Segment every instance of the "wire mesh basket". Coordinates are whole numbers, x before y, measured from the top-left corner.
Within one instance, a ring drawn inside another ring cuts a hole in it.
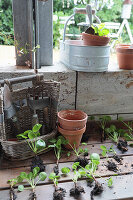
[[[56,134],[57,107],[58,103],[60,87],[60,83],[55,81],[44,80],[43,75],[37,74],[38,75],[33,75],[22,77],[12,79],[8,80],[0,81],[1,86],[0,89],[0,141],[5,155],[8,159],[13,160],[23,160],[34,156],[25,140],[18,141],[16,138],[17,135],[27,130],[31,130],[36,120],[42,125],[40,132],[41,136],[37,139],[43,139],[47,144],[49,139],[54,138]],[[11,98],[10,102],[11,106],[7,110],[5,100],[3,87],[6,83],[8,86]]]

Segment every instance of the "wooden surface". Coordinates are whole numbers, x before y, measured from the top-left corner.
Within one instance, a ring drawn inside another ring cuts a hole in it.
[[[117,163],[118,168],[118,172],[109,171],[106,166],[107,162],[107,159],[102,157],[97,172],[96,171],[98,181],[103,182],[104,191],[101,195],[93,197],[96,200],[104,200],[129,199],[133,199],[133,193],[132,189],[133,181],[133,166],[132,168],[133,160],[133,148],[129,146],[129,150],[123,154],[117,149],[114,144],[115,151],[123,158],[122,165]],[[20,172],[24,171],[28,173],[30,170],[30,166],[31,160],[12,162],[7,160],[3,160],[1,167],[0,174],[0,200],[9,200],[9,186],[7,183],[7,179],[14,178],[20,174]],[[53,196],[54,188],[52,183],[47,178],[44,182],[40,182],[36,188],[37,200],[44,200],[44,196],[48,200],[52,200]],[[65,188],[67,192],[64,200],[70,200],[68,199],[74,200],[74,198],[69,196],[69,190],[73,187],[73,183],[71,179],[73,175],[72,169],[67,177],[62,176],[59,180],[59,186]],[[55,166],[55,161],[56,161],[54,156],[53,151],[51,151],[41,156],[41,157],[46,165],[46,173],[49,174],[53,171],[53,167]],[[90,195],[92,188],[87,186],[85,178],[79,179],[78,185],[84,186],[85,193],[80,196],[77,200],[90,200]],[[67,157],[65,152],[62,156],[61,161],[59,165],[59,169],[66,166],[71,168],[73,161],[75,157],[72,152],[71,157]],[[101,152],[100,147],[102,144],[98,141],[89,141],[87,145],[88,149],[89,149],[89,153],[96,152],[100,154]],[[17,199],[22,200],[27,200],[31,191],[27,190],[21,193],[18,193],[16,188]],[[114,182],[112,188],[108,188],[105,179],[112,176]],[[113,144],[109,140],[104,143],[108,148]],[[110,154],[109,160],[113,160],[116,163]],[[98,178],[100,174],[102,178]],[[117,174],[117,176],[113,176],[113,175]],[[87,158],[89,159],[89,155]]]

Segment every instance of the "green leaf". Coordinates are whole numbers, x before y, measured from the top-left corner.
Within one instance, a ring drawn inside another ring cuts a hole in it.
[[[27,174],[25,172],[21,172],[20,175],[20,176],[22,179],[26,179],[27,178]]]
[[[55,139],[50,139],[49,142],[54,143],[56,143],[57,140]]]
[[[44,140],[40,139],[41,140],[37,140],[36,145],[37,149],[42,149],[46,147],[46,142],[45,144]]]
[[[35,167],[33,170],[33,174],[35,178],[36,177],[40,170],[40,168],[39,167]]]
[[[71,152],[67,152],[67,153],[68,158],[71,154]]]
[[[108,178],[107,184],[108,182],[108,187],[112,187],[113,183],[113,181],[112,176],[109,180]]]
[[[54,173],[50,173],[49,178],[50,179],[52,180],[56,178],[56,174]]]
[[[133,137],[127,133],[126,134],[125,132],[124,137],[126,140],[127,141],[132,141],[133,139]]]
[[[19,185],[18,187],[18,191],[22,192],[24,190],[24,186],[23,185]]]
[[[123,121],[123,118],[121,117],[118,118],[119,121]]]
[[[56,145],[57,148],[60,148],[61,146],[61,139],[58,139]]]
[[[32,131],[29,133],[28,134],[29,139],[34,139],[35,137],[35,135]]]
[[[27,176],[27,177],[30,181],[33,177],[33,173],[31,171]]]
[[[99,154],[95,153],[92,153],[90,156],[90,160],[95,160],[99,161],[100,159],[100,158]]]
[[[107,150],[106,146],[102,145],[100,147],[103,151],[107,151]]]
[[[86,171],[82,169],[79,169],[78,172],[79,172],[81,176],[86,176]]]
[[[61,169],[61,172],[64,174],[68,174],[70,171],[71,170],[67,167],[65,167]]]
[[[9,184],[13,186],[17,184],[17,179],[13,178],[13,179],[8,180],[8,183],[11,183]]]
[[[83,143],[81,144],[86,146],[87,144],[88,143]]]
[[[85,150],[81,148],[80,147],[78,151],[81,153],[85,152],[83,151]]]
[[[116,126],[115,125],[111,125],[110,128],[111,133],[112,132],[116,131]]]
[[[45,172],[41,172],[39,175],[40,180],[43,181],[47,178],[47,174]]]
[[[20,139],[22,138],[25,139],[29,138],[28,137],[22,134],[17,135],[17,138],[21,138]]]
[[[36,124],[32,129],[33,132],[35,133],[39,131],[42,126],[41,124]]]
[[[48,145],[49,148],[53,148],[57,145]]]
[[[61,140],[61,144],[64,144],[65,145],[69,143],[68,140],[67,140],[62,136],[60,136],[57,138]]]
[[[23,182],[23,178],[20,176],[18,176],[17,179],[17,183],[19,183]]]
[[[75,162],[72,166],[72,169],[76,170],[79,165],[79,162]]]
[[[102,151],[102,153],[101,153],[104,158],[106,155],[106,151]]]

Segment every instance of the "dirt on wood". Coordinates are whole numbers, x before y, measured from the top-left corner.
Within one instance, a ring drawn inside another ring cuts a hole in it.
[[[31,173],[35,167],[39,167],[40,168],[40,172],[46,171],[45,170],[45,164],[44,166],[43,162],[39,156],[35,156],[32,160],[31,167]]]
[[[84,188],[80,186],[76,186],[76,187],[70,189],[70,196],[77,197],[82,193],[85,193]]]
[[[123,153],[127,151],[128,151],[127,145],[128,147],[127,141],[123,140],[119,140],[118,145],[117,143],[117,148]]]
[[[79,157],[73,162],[78,162],[80,163],[78,164],[84,168],[88,163],[88,159],[84,157],[82,158],[83,157]]]
[[[65,198],[66,190],[63,188],[56,188],[54,193],[53,194],[53,200],[63,200],[64,196]]]
[[[108,170],[116,172],[118,171],[117,165],[113,162],[112,161],[108,161],[108,162],[107,166]]]
[[[97,182],[96,181],[95,186],[91,192],[90,196],[91,194],[91,200],[94,200],[94,196],[101,194],[103,192],[103,188],[102,184],[101,184]]]

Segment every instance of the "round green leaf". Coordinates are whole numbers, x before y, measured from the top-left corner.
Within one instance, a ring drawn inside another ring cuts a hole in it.
[[[29,139],[34,139],[35,138],[35,134],[33,132],[29,132],[28,135]]]
[[[40,180],[43,181],[47,178],[47,174],[45,172],[41,172],[39,175]]]
[[[33,127],[32,131],[35,133],[39,131],[42,126],[41,124],[37,124]]]
[[[27,176],[27,177],[30,181],[33,177],[33,175],[31,171]]]
[[[18,187],[18,191],[22,192],[24,190],[24,186],[23,185],[19,185]]]
[[[103,151],[107,151],[107,150],[106,146],[102,145],[100,147]]]
[[[40,170],[40,168],[39,167],[35,167],[33,170],[33,174],[35,178],[36,177]]]
[[[67,167],[65,167],[61,169],[61,172],[64,174],[68,174],[70,171],[71,170]]]
[[[95,160],[100,161],[100,157],[99,154],[95,153],[92,153],[90,156],[91,161],[92,160]]]
[[[25,172],[21,172],[20,175],[20,176],[22,179],[26,179],[27,178],[27,174]]]
[[[36,144],[37,149],[42,149],[46,147],[46,143],[41,139],[37,141]]]
[[[49,178],[49,179],[53,180],[56,176],[56,174],[54,173],[50,173]]]

